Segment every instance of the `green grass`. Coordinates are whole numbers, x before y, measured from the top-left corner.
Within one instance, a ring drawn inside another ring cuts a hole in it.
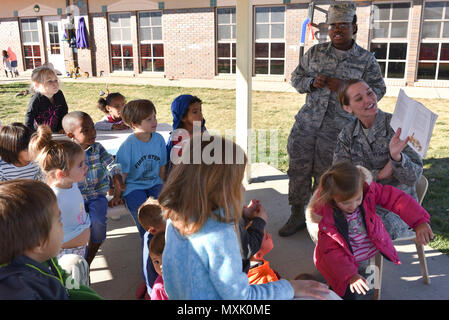
[[[441,99],[416,99],[437,114],[438,118],[424,164],[424,175],[429,179],[429,188],[423,204],[432,216],[432,227],[436,236],[431,246],[449,255],[449,205],[447,201],[447,197],[449,190],[449,113],[447,109],[449,101]],[[203,113],[208,130],[215,129],[222,133],[228,129],[235,129],[235,90],[225,90],[196,88],[162,87],[130,85],[109,85],[110,92],[119,92],[125,96],[128,101],[140,98],[150,99],[156,105],[158,122],[171,124],[172,120],[170,106],[174,98],[180,94],[193,94],[203,100]],[[254,91],[252,95],[252,105],[253,129],[278,130],[278,169],[286,173],[288,166],[288,156],[286,150],[287,137],[294,122],[294,116],[304,103],[305,95],[293,93],[266,92]],[[98,121],[103,115],[96,106],[100,90],[105,91],[105,86],[100,84],[63,83],[61,87],[66,98],[70,111],[81,110],[90,114],[94,121]],[[0,118],[3,124],[15,121],[23,122],[25,113],[30,96],[20,97],[14,97],[17,92],[28,88],[28,84],[24,83],[0,85]],[[393,97],[385,97],[378,103],[381,109],[388,112],[393,112],[397,99]],[[258,150],[253,149],[253,154]]]

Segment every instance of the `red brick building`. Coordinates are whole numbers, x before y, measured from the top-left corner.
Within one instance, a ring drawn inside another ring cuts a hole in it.
[[[65,75],[72,60],[92,76],[121,75],[125,76],[211,79],[216,78],[231,78],[235,76],[235,33],[236,27],[235,0],[170,0],[166,1],[136,0],[2,0],[0,11],[0,47],[3,51],[9,47],[17,54],[19,71],[29,70],[48,61]],[[375,53],[382,68],[387,84],[438,87],[449,87],[449,1],[419,0],[357,1],[358,30],[357,43]],[[286,81],[297,64],[300,50],[301,27],[308,16],[310,0],[253,0],[253,75],[257,78]],[[80,18],[84,18],[89,48],[70,48],[70,39],[63,41],[65,31],[73,25],[75,35],[79,28]],[[316,0],[313,21],[316,25],[325,21],[325,14],[320,9],[326,10],[330,4],[338,1],[324,1]],[[308,28],[306,35],[305,50],[317,42]]]

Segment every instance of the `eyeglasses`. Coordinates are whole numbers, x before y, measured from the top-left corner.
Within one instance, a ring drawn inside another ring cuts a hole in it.
[[[337,29],[342,30],[347,30],[349,28],[351,24],[349,23],[339,23],[337,24],[330,24],[328,28],[329,30],[333,30]]]

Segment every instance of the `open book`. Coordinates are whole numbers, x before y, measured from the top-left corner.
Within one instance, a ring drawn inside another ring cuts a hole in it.
[[[403,129],[399,139],[404,140],[408,135],[410,138],[408,144],[414,150],[423,158],[424,158],[428,149],[435,123],[438,115],[429,110],[422,104],[408,97],[402,89],[400,90],[395,108],[390,124],[395,131],[399,128]]]

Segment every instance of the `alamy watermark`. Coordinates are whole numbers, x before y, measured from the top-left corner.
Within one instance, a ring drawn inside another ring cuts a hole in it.
[[[244,164],[244,155],[241,149],[237,148],[235,155],[231,144],[224,144],[226,150],[222,150],[223,146],[220,139],[212,139],[213,136],[219,136],[227,140],[232,141],[236,141],[236,133],[234,129],[218,130],[209,130],[203,133],[201,127],[201,122],[195,120],[194,124],[192,137],[186,129],[179,128],[173,131],[171,135],[171,140],[175,142],[169,156],[173,164],[177,164],[181,163],[188,164],[198,164],[202,163],[209,164]],[[279,159],[279,130],[275,129],[248,129],[247,134],[247,139],[248,151],[246,155],[249,162],[265,162],[278,169]],[[201,149],[201,144],[206,141],[211,141],[207,146]],[[192,148],[187,147],[189,141],[193,144]],[[194,152],[190,155],[191,150]]]

